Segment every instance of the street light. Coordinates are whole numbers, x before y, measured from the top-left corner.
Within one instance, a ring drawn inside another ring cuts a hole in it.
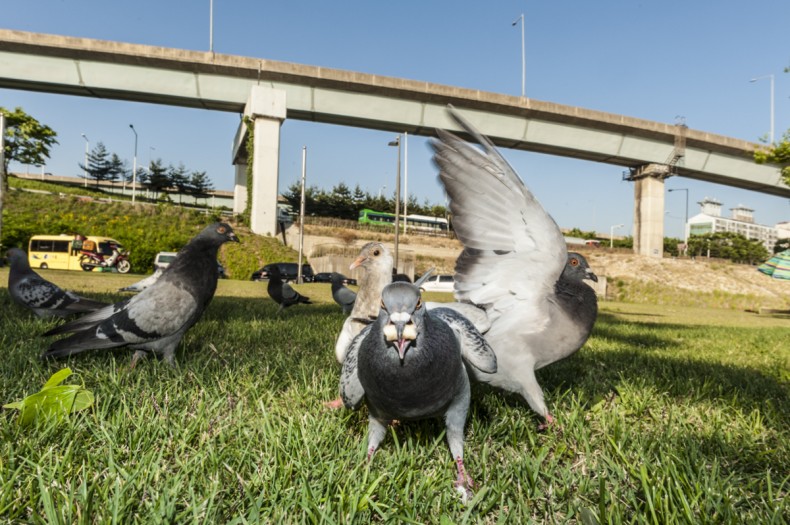
[[[525,50],[524,17],[523,12],[519,17],[512,22],[512,26],[514,26],[521,22],[521,47],[522,69],[522,82],[521,97],[524,98],[525,96]]]
[[[213,41],[213,31],[214,27],[213,16],[213,4],[214,4],[213,0],[210,0],[210,20],[209,41],[210,39],[209,46],[209,50],[212,54],[214,50]]]
[[[760,79],[769,78],[770,80],[770,134],[769,136],[770,144],[774,143],[774,74],[769,74],[750,79],[750,82],[753,83]]]
[[[395,229],[394,252],[394,261],[396,273],[397,273],[398,263],[399,233],[400,227],[399,228],[400,218],[400,181],[401,159],[401,139],[400,135],[397,135],[395,140],[389,142],[387,146],[396,146],[398,149],[398,153],[396,179],[395,215]]]
[[[613,238],[614,230],[617,229],[624,227],[624,224],[620,224],[618,225],[612,225],[610,228],[610,249],[614,248],[613,247]]]
[[[135,205],[136,191],[136,183],[137,159],[137,155],[138,135],[133,125],[131,123],[129,126],[133,132],[135,136],[135,141],[133,163],[132,186],[132,204]]]
[[[688,240],[688,188],[677,188],[673,189],[668,189],[668,192],[679,191],[685,191],[685,206],[684,227],[684,244],[688,245],[687,244]]]
[[[84,167],[85,176],[84,187],[87,187],[88,169],[89,140],[83,132],[81,135],[84,140],[85,140],[86,144],[85,145],[84,164],[83,169]]]

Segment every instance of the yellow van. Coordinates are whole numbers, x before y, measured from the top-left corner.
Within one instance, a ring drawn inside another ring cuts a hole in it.
[[[86,270],[81,263],[85,256],[82,251],[84,243],[89,245],[93,242],[94,250],[106,257],[112,256],[112,244],[116,245],[121,252],[124,248],[116,240],[107,237],[61,234],[59,235],[35,235],[29,240],[28,253],[30,268],[77,270]]]

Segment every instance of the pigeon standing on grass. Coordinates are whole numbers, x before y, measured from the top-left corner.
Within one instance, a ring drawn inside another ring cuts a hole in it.
[[[554,421],[545,403],[543,392],[536,379],[535,370],[572,355],[587,341],[597,316],[596,293],[583,280],[598,280],[582,255],[568,252],[560,229],[492,143],[450,108],[450,116],[482,147],[478,149],[448,132],[437,130],[439,139],[430,143],[435,152],[434,161],[440,170],[439,178],[447,193],[455,231],[464,248],[457,260],[455,271],[455,297],[463,303],[470,303],[484,309],[491,325],[484,336],[497,355],[498,367],[494,374],[473,371],[476,379],[502,389],[520,394],[534,411],[550,424]]]
[[[497,360],[492,350],[470,322],[453,310],[441,308],[429,311],[423,307],[419,288],[411,283],[395,282],[386,286],[382,293],[381,308],[377,321],[365,329],[354,339],[344,362],[340,384],[340,393],[346,407],[356,409],[365,401],[369,411],[368,456],[369,461],[384,437],[390,421],[436,417],[444,417],[448,444],[457,467],[457,478],[454,485],[466,500],[471,494],[473,483],[464,466],[463,455],[464,428],[470,404],[470,386],[466,366],[489,374],[497,371]]]
[[[349,267],[350,271],[360,267],[365,271],[358,281],[359,285],[353,309],[343,325],[337,340],[335,351],[338,362],[342,364],[351,341],[367,326],[371,324],[378,317],[381,300],[381,293],[384,287],[392,281],[393,259],[390,251],[385,245],[379,242],[369,242],[363,246],[358,256]]]
[[[282,277],[276,265],[273,265],[269,273],[269,281],[267,287],[268,294],[273,300],[279,304],[279,308],[277,313],[280,313],[283,309],[293,305],[301,303],[306,304],[312,304],[309,298],[300,294],[287,283],[283,281]]]
[[[8,285],[9,293],[15,302],[31,310],[39,317],[63,317],[95,311],[109,305],[105,303],[82,297],[72,292],[63,290],[53,283],[44,279],[31,269],[27,254],[19,248],[11,248],[7,253],[10,266]]]
[[[334,300],[342,309],[344,314],[349,314],[353,309],[357,295],[356,293],[345,286],[347,280],[345,276],[334,271],[331,276],[331,284],[332,296]]]
[[[229,241],[238,242],[238,238],[227,223],[214,223],[203,230],[184,247],[155,283],[135,296],[87,315],[49,331],[45,335],[72,333],[69,337],[53,342],[42,357],[63,357],[91,349],[104,349],[128,346],[136,350],[132,360],[132,367],[149,351],[162,355],[169,364],[174,365],[174,353],[185,332],[198,321],[213,297],[217,286],[218,276],[216,263],[218,251],[222,244]]]

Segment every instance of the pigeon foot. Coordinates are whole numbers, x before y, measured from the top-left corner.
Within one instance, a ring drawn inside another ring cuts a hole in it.
[[[538,425],[538,431],[544,431],[548,429],[550,427],[554,425],[555,421],[554,417],[549,413],[547,413],[545,417],[545,422],[542,423]]]
[[[458,471],[457,478],[453,485],[454,489],[460,494],[463,503],[465,504],[472,499],[473,495],[472,487],[474,487],[474,483],[470,476],[466,472],[463,460],[461,457],[457,457],[456,459],[457,473]]]
[[[340,409],[344,407],[343,399],[339,397],[333,400],[323,402],[324,407],[331,410],[336,410]]]

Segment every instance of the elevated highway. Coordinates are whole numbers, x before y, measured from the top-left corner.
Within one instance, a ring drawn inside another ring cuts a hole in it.
[[[242,113],[268,121],[260,147],[270,156],[279,146],[279,124],[286,118],[432,136],[435,128],[457,129],[444,111],[448,103],[454,105],[499,146],[608,163],[628,168],[636,181],[636,238],[652,222],[663,222],[663,178],[676,175],[790,198],[790,187],[783,185],[777,167],[754,164],[752,156],[757,144],[697,130],[683,129],[683,148],[678,157],[678,126],[537,100],[404,79],[254,58],[0,29],[0,87],[181,106]],[[265,201],[264,224],[276,219],[276,200],[270,188],[252,192]],[[232,158],[236,164],[245,164],[245,148],[239,147],[246,135],[246,128],[240,126]],[[253,179],[269,185],[277,183],[277,164],[269,158],[264,168],[269,172]],[[641,185],[643,177],[660,182]],[[649,238],[659,238],[651,225]],[[673,159],[671,170],[661,168]],[[643,199],[653,202],[649,207],[639,202]]]

